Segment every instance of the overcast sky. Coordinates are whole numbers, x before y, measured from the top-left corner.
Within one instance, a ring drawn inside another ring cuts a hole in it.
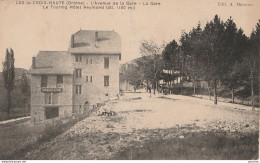
[[[213,19],[214,15],[218,14],[222,20],[227,20],[231,15],[238,27],[243,29],[246,35],[250,35],[257,22],[260,17],[260,4],[259,0],[226,0],[227,5],[232,2],[233,6],[218,6],[218,2],[225,2],[225,0],[162,0],[160,6],[146,6],[138,5],[134,11],[106,10],[95,10],[90,11],[86,10],[45,10],[39,5],[19,5],[13,0],[0,1],[0,60],[3,61],[5,54],[5,49],[10,47],[13,48],[15,55],[15,67],[30,69],[31,61],[31,57],[37,55],[38,50],[59,51],[65,51],[68,49],[70,36],[80,29],[85,30],[113,30],[119,33],[122,39],[122,62],[129,61],[140,56],[139,51],[139,44],[141,39],[152,39],[160,43],[165,42],[167,43],[174,39],[179,40],[182,30],[188,31],[193,27],[197,25],[198,21],[201,21],[203,26],[208,21]],[[253,7],[235,6],[237,2],[242,3],[248,3],[253,4]],[[137,2],[147,2],[147,0],[139,1]]]

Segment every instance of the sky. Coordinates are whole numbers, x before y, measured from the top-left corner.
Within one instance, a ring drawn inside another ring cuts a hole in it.
[[[122,45],[122,57],[121,64],[141,56],[139,49],[141,40],[153,40],[159,44],[171,42],[174,39],[179,41],[183,29],[187,32],[197,25],[199,21],[204,25],[208,21],[212,20],[217,13],[222,20],[226,21],[231,16],[239,28],[240,26],[248,37],[260,18],[260,0],[162,0],[135,0],[128,0],[129,2],[160,2],[160,6],[145,6],[141,4],[136,6],[135,10],[79,10],[45,9],[40,5],[31,5],[17,4],[18,0],[0,0],[0,61],[4,60],[6,48],[13,48],[15,56],[15,67],[29,69],[32,61],[32,57],[37,55],[38,51],[64,51],[68,50],[69,44],[70,36],[80,30],[113,30],[121,35]],[[236,3],[253,4],[251,7],[245,6],[237,6]],[[219,6],[218,2],[226,2],[226,6]],[[90,0],[85,0],[85,3],[90,3]],[[108,2],[108,0],[103,0],[103,2]],[[97,3],[102,1],[96,0]],[[120,1],[126,2],[127,0]],[[119,2],[119,0],[113,0]]]

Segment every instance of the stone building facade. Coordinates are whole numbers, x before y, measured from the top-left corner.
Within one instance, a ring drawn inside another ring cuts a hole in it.
[[[116,97],[119,93],[119,61],[121,58],[121,38],[115,31],[99,31],[81,30],[71,36],[70,44],[68,51],[40,51],[33,59],[32,65],[29,72],[31,75],[31,115],[33,123],[39,123],[50,120],[72,116],[74,114],[82,114],[98,104]]]

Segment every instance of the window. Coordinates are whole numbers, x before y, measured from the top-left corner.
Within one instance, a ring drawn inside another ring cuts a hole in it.
[[[58,75],[57,78],[57,87],[62,87],[63,81],[63,76],[62,75]]]
[[[47,79],[48,81],[47,75],[42,75],[41,78],[41,87],[47,87]]]
[[[109,58],[104,58],[104,68],[109,68]]]
[[[92,61],[94,60],[90,59],[86,59],[86,64],[92,64],[93,62]]]
[[[75,55],[75,62],[82,62],[82,55]]]
[[[51,119],[59,116],[59,108],[57,107],[49,107],[45,108],[45,113],[46,119]]]
[[[58,104],[58,93],[45,93],[45,104]]]
[[[63,82],[63,76],[62,75],[58,75],[57,78],[57,83],[58,83],[62,84]]]
[[[81,75],[82,73],[81,74],[82,70],[80,69],[76,69],[75,72],[76,78],[81,78],[83,76]]]
[[[93,80],[92,76],[86,76],[86,82],[92,82],[92,78]],[[89,79],[89,77],[90,77],[90,78]]]
[[[104,76],[104,86],[109,86],[109,76]]]
[[[76,85],[76,94],[81,94],[81,85]]]

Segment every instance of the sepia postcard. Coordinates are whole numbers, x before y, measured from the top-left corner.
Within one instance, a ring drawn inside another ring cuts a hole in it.
[[[255,0],[0,0],[0,58],[1,62],[0,77],[0,163],[23,163],[42,160],[68,161],[93,160],[171,160],[176,161],[213,160],[233,162],[240,160],[257,163],[259,158],[260,50],[260,0]]]

